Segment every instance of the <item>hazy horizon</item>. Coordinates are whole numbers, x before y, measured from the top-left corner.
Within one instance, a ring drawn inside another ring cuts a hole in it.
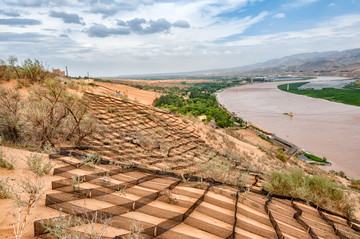
[[[205,0],[201,1],[141,0],[132,1],[114,0],[92,0],[60,1],[38,0],[0,0],[2,7],[0,11],[0,59],[6,59],[10,55],[16,55],[21,63],[25,58],[35,58],[41,60],[47,67],[64,69],[67,65],[71,76],[85,76],[88,71],[91,76],[103,76],[114,77],[122,75],[186,72],[230,68],[262,62],[275,58],[306,52],[341,51],[360,47],[360,0],[293,0],[289,1],[249,0]]]

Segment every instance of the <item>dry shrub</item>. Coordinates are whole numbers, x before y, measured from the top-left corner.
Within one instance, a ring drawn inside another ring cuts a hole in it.
[[[21,101],[19,93],[13,90],[8,90],[0,87],[0,133],[4,138],[4,140],[9,140],[15,142],[19,140],[21,136],[21,131],[23,127],[23,123],[21,120]]]
[[[71,215],[67,216],[62,215],[61,209],[59,217],[53,218],[46,222],[42,224],[49,238],[66,239],[101,239],[106,231],[110,223],[110,219],[104,218],[99,217],[98,212],[96,212],[93,214],[89,214],[85,213],[85,215],[81,217],[75,215]],[[101,226],[99,227],[99,223]]]
[[[58,81],[54,80],[47,80],[43,86],[37,85],[33,87],[33,91],[29,98],[29,104],[26,108],[26,114],[29,124],[29,135],[35,142],[40,142],[43,148],[46,144],[53,146],[57,139],[64,139],[72,141],[76,144],[80,144],[83,139],[94,132],[96,128],[96,123],[95,119],[86,105],[86,100],[80,96],[67,92],[65,86]]]
[[[29,79],[30,83],[42,82],[43,81],[51,75],[48,71],[46,71],[41,61],[35,59],[33,60],[29,59],[25,59],[24,63],[22,65],[21,74],[21,78]]]
[[[31,93],[26,102],[22,103],[21,98],[18,92],[14,90],[8,90],[0,88],[0,135],[4,141],[10,141],[13,143],[24,143],[29,145],[40,144],[43,149],[47,145],[53,147],[56,142],[70,141],[78,145],[86,136],[90,135],[97,130],[97,124],[95,118],[88,107],[86,98],[69,92],[65,85],[56,80],[47,80],[42,84],[35,85],[30,89]]]
[[[11,197],[11,193],[8,181],[9,181],[9,178],[3,179],[5,178],[0,178],[0,199],[4,199],[9,198]]]
[[[229,175],[231,165],[230,161],[225,160],[223,161],[218,160],[220,159],[215,158],[199,165],[204,176],[204,177],[208,177],[220,182],[224,183],[227,179]]]
[[[0,167],[5,168],[9,170],[15,169],[14,168],[15,160],[11,160],[9,161],[4,158],[2,149],[0,147]]]
[[[7,60],[7,62],[3,60],[0,60],[0,80],[3,80],[8,81],[11,79],[16,78],[20,78],[20,69],[17,64],[18,62],[17,58],[14,56],[9,56]]]
[[[14,230],[15,238],[18,239],[22,238],[22,236],[24,229],[28,222],[31,210],[36,205],[40,198],[42,194],[43,182],[36,178],[30,179],[32,178],[26,178],[18,180],[16,183],[18,185],[15,187],[11,187],[11,193],[12,199],[14,203],[15,208],[13,212],[13,226]]]
[[[275,154],[275,157],[280,160],[284,163],[286,163],[288,161],[288,157],[287,159],[286,155],[283,154],[278,152],[278,153]]]
[[[133,219],[131,221],[130,230],[130,234],[128,234],[128,235],[121,238],[125,239],[143,239],[142,233],[144,230],[143,226],[140,221]]]
[[[49,173],[54,166],[54,165],[51,164],[51,161],[47,161],[45,157],[39,154],[35,154],[37,153],[33,154],[29,155],[31,156],[27,156],[27,160],[26,162],[30,170],[32,171],[39,176],[43,176]]]
[[[145,148],[149,149],[160,148],[160,144],[159,143],[153,136],[149,135],[145,135],[141,133],[137,132],[136,132],[129,135],[132,139],[132,143],[133,143],[142,147]]]
[[[165,197],[170,204],[176,204],[178,203],[178,199],[172,194],[171,190],[167,189],[165,189],[161,191],[160,194],[165,196]]]

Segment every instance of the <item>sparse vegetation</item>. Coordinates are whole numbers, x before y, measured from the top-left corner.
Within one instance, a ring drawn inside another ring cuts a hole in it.
[[[360,190],[360,180],[350,179],[350,183],[352,183],[348,186],[351,188],[358,190]]]
[[[3,140],[8,140],[12,142],[17,142],[21,138],[21,134],[23,127],[24,123],[21,119],[21,109],[22,105],[19,93],[13,90],[4,89],[0,87],[0,134],[3,138]]]
[[[30,213],[33,208],[39,200],[42,193],[42,190],[44,186],[42,181],[38,178],[25,178],[17,181],[17,187],[11,187],[11,193],[14,204],[17,210],[14,210],[13,215],[13,226],[14,230],[15,238],[18,239],[22,238],[25,226],[28,222]]]
[[[275,194],[285,195],[304,199],[326,208],[340,211],[347,215],[351,212],[351,207],[344,192],[338,184],[337,184],[329,178],[317,175],[311,176],[307,176],[302,169],[296,168],[287,173],[285,172],[273,172],[268,178],[268,182],[264,186],[265,190]]]
[[[101,157],[96,156],[92,154],[87,154],[87,155],[82,161],[83,164],[85,164],[90,167],[94,167],[95,165],[99,165],[101,161]]]
[[[67,93],[65,86],[56,80],[45,81],[45,86],[35,86],[29,100],[30,104],[27,108],[26,115],[33,133],[35,136],[36,141],[40,141],[42,146],[49,144],[53,146],[57,138],[64,138],[68,140],[72,140],[78,145],[83,139],[83,138],[95,131],[95,121],[85,104],[84,100],[73,94]]]
[[[15,161],[13,160],[11,160],[9,161],[4,158],[2,149],[0,147],[0,167],[5,168],[9,170],[15,169],[14,168]]]
[[[9,178],[0,178],[0,199],[4,199],[11,198],[11,192],[9,186]]]
[[[165,197],[170,204],[177,204],[178,202],[177,198],[175,197],[169,189],[165,189],[163,190],[162,190],[160,194],[165,196]]]
[[[80,185],[83,181],[83,179],[79,176],[75,176],[71,177],[71,185],[73,190],[73,194],[74,192],[75,194],[80,192]]]
[[[81,237],[81,233],[75,230],[71,230],[71,229],[75,229],[81,225],[82,223],[81,218],[80,218],[73,216],[63,216],[61,210],[60,209],[60,213],[59,217],[54,218],[50,219],[49,220],[48,222],[43,224],[43,226],[45,229],[45,233],[48,233],[49,238],[64,239],[80,239]]]
[[[96,129],[96,121],[87,105],[85,98],[68,91],[68,87],[54,77],[63,73],[59,70],[54,68],[52,74],[45,69],[40,61],[36,60],[26,59],[22,66],[18,66],[16,57],[10,57],[8,63],[4,61],[0,61],[0,78],[17,79],[18,83],[27,87],[32,86],[28,89],[31,95],[25,100],[16,89],[4,89],[0,87],[0,134],[3,140],[14,144],[29,145],[37,145],[39,142],[42,148],[49,143],[53,147],[56,142],[60,139],[70,141],[77,145],[87,136],[93,133]]]
[[[54,166],[55,165],[52,165],[51,161],[47,161],[45,157],[39,154],[34,153],[29,156],[25,157],[27,158],[26,162],[30,170],[34,172],[36,174],[40,176],[43,176],[49,173]]]
[[[72,215],[66,216],[62,215],[61,209],[59,217],[54,218],[50,219],[42,224],[45,229],[45,233],[48,233],[49,238],[64,239],[83,239],[87,238],[92,239],[99,239],[103,238],[104,233],[109,225],[110,220],[106,219],[99,218],[98,213],[92,214],[86,214],[84,218],[79,217]],[[96,223],[101,223],[101,228],[96,228]],[[85,233],[83,233],[79,230],[80,226]]]
[[[47,71],[42,63],[42,62],[36,59],[32,60],[33,59],[25,59],[21,66],[18,65],[18,59],[14,56],[9,56],[8,61],[0,60],[0,80],[8,81],[11,79],[19,79],[20,84],[27,86],[36,82],[41,82],[47,78],[52,78],[56,74],[51,72]]]
[[[275,157],[285,163],[286,163],[288,159],[286,155],[283,154],[278,152],[278,153],[275,154]]]
[[[125,239],[141,239],[143,238],[142,233],[144,231],[143,226],[138,220],[133,219],[131,220],[130,231],[131,233],[124,237],[122,238]]]

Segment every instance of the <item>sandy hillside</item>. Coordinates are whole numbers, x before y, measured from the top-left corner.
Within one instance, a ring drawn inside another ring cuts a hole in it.
[[[274,198],[271,203],[261,190],[265,182],[258,171],[267,172],[271,169],[279,171],[294,166],[299,166],[311,170],[312,166],[290,159],[286,164],[268,154],[263,148],[270,148],[274,146],[261,139],[252,130],[238,130],[234,136],[227,135],[227,130],[213,128],[209,125],[205,125],[197,119],[178,116],[149,106],[158,94],[123,85],[96,82],[103,87],[89,87],[94,94],[87,93],[90,107],[104,130],[100,133],[87,137],[84,141],[85,148],[64,147],[61,155],[50,155],[56,168],[50,175],[40,178],[44,185],[42,197],[32,211],[23,238],[33,238],[34,221],[59,216],[59,208],[65,213],[74,214],[84,209],[89,211],[96,210],[115,217],[105,233],[110,237],[130,235],[130,224],[136,219],[145,230],[144,238],[188,238],[257,238],[276,238],[276,233],[266,208],[273,213],[273,219],[278,223],[280,232],[287,238],[309,238],[309,231],[305,230],[294,218],[295,209],[290,199]],[[16,189],[16,182],[27,176],[34,180],[25,160],[31,153],[25,150],[2,147],[5,160],[16,159],[15,170],[0,169],[0,177],[8,177]],[[320,217],[316,209],[299,201],[294,202],[304,213],[302,218],[314,231],[319,238],[336,238],[333,228]],[[10,199],[0,199],[0,238],[14,238],[12,229],[14,206]],[[347,224],[344,218],[326,215],[335,221],[335,226],[350,238],[360,238]],[[83,162],[81,157],[90,154],[99,155],[104,165],[92,167]],[[82,176],[87,179],[80,183],[78,195],[68,182],[75,176]],[[114,90],[127,91],[130,101],[124,101],[110,97],[115,95]],[[237,161],[235,165],[221,171],[222,163],[228,161],[229,157]],[[238,191],[232,182],[241,183],[247,186],[249,190]],[[219,183],[214,184],[208,177],[215,178]],[[81,227],[75,230],[89,232]],[[183,177],[191,174],[193,179]],[[359,196],[354,194],[354,201]],[[44,206],[47,198],[48,206]],[[43,157],[50,158],[45,153]]]
[[[143,104],[150,105],[151,105],[154,100],[161,95],[161,94],[153,92],[141,90],[134,87],[126,86],[128,85],[115,84],[103,82],[96,82],[97,85],[102,86],[97,89],[94,89],[94,93],[95,92],[99,93],[104,91],[105,90],[114,94],[111,96],[115,96],[115,91],[120,91],[122,95],[128,94],[128,98],[132,100],[137,101]]]

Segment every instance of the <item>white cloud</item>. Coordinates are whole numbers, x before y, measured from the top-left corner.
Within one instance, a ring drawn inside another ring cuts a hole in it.
[[[305,6],[309,4],[310,4],[320,1],[318,0],[295,0],[290,3],[287,3],[282,6],[285,8],[297,8]]]
[[[275,15],[272,17],[278,19],[285,18],[286,17],[285,13],[279,13]]]
[[[273,34],[270,27],[268,33],[251,36],[243,36],[244,32],[257,24],[276,22],[270,18],[286,18],[286,8],[279,12],[273,10],[258,12],[257,9],[248,11],[254,3],[262,0],[158,0],[111,0],[93,1],[94,5],[84,0],[25,0],[26,6],[22,6],[20,0],[5,0],[4,12],[19,12],[24,19],[33,19],[42,23],[38,25],[1,25],[0,36],[0,58],[4,59],[11,55],[17,55],[19,60],[30,57],[35,57],[57,68],[67,65],[72,75],[84,75],[88,71],[95,76],[112,76],[123,74],[188,71],[206,69],[231,67],[263,61],[268,59],[305,51],[322,50],[357,47],[360,40],[360,16],[355,14],[325,20],[311,28],[300,31],[289,31]],[[143,19],[139,29],[152,29],[151,34],[139,34],[134,26],[125,24],[136,18]],[[65,16],[71,15],[72,22],[80,22],[81,24],[64,24],[64,18],[49,17],[50,11],[61,12]],[[286,7],[299,7],[316,2],[318,0],[294,0]],[[236,10],[240,12],[237,16],[225,16]],[[129,32],[121,32],[119,28],[124,26],[129,28]],[[89,32],[99,36],[104,38],[89,37]],[[238,40],[230,41],[234,35]],[[10,18],[5,14],[4,19]]]
[[[335,7],[337,5],[335,3],[332,3],[328,4],[328,7]]]

